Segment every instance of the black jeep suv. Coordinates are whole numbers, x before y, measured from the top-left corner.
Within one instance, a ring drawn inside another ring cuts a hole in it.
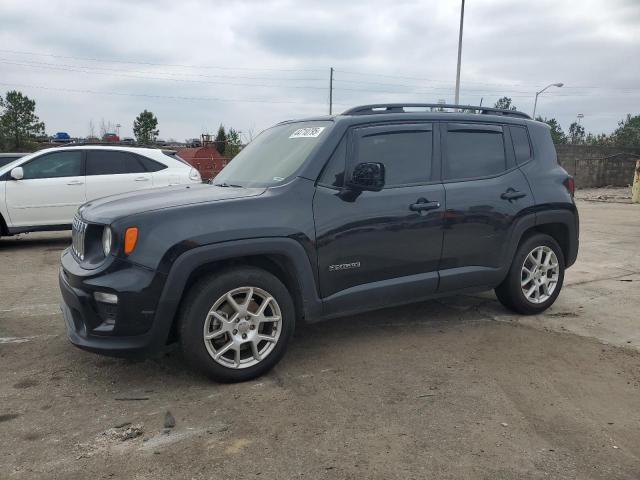
[[[152,353],[177,340],[191,363],[220,381],[241,381],[260,375],[281,360],[298,320],[313,321],[455,293],[493,289],[504,306],[523,314],[537,314],[553,304],[562,286],[565,269],[575,262],[578,250],[578,215],[573,198],[573,180],[558,163],[548,127],[520,112],[477,107],[422,104],[386,104],[353,108],[340,115],[280,123],[259,135],[215,179],[212,185],[182,186],[125,194],[93,201],[80,208],[73,224],[73,246],[62,254],[59,278],[68,337],[79,348],[106,354]]]

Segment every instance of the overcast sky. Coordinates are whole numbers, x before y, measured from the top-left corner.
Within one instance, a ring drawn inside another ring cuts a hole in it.
[[[121,136],[131,136],[134,117],[145,108],[157,114],[161,138],[182,140],[216,130],[220,123],[254,135],[275,122],[291,118],[328,113],[328,67],[335,67],[334,112],[356,105],[377,102],[436,102],[441,98],[453,104],[460,0],[385,0],[257,1],[153,0],[67,1],[3,0],[0,4],[0,93],[16,88],[37,101],[37,112],[50,134],[65,130],[73,136],[87,136],[91,119],[98,131],[101,120],[122,124]],[[610,132],[627,113],[640,114],[640,0],[466,0],[461,83],[461,103],[492,105],[501,95],[511,96],[517,108],[531,114],[535,91],[552,82],[564,82],[564,88],[551,88],[538,99],[538,114],[559,119],[565,131],[580,112],[587,131]]]

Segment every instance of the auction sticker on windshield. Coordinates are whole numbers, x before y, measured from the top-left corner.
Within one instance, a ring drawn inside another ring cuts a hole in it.
[[[306,128],[302,128],[298,129],[291,134],[289,138],[315,138],[319,136],[326,127],[308,127]]]

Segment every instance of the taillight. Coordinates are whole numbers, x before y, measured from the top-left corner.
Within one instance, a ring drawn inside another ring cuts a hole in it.
[[[575,193],[575,182],[573,177],[571,176],[570,176],[565,179],[563,183],[565,187],[571,195],[573,197]]]
[[[195,168],[191,168],[190,172],[189,173],[189,179],[193,182],[202,183],[201,175],[200,174]]]

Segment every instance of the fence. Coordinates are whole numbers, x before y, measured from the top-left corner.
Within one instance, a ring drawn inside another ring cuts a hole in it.
[[[625,148],[579,145],[556,145],[559,163],[575,178],[576,187],[581,188],[612,186],[627,186],[633,183],[636,162],[640,157],[640,148]]]

